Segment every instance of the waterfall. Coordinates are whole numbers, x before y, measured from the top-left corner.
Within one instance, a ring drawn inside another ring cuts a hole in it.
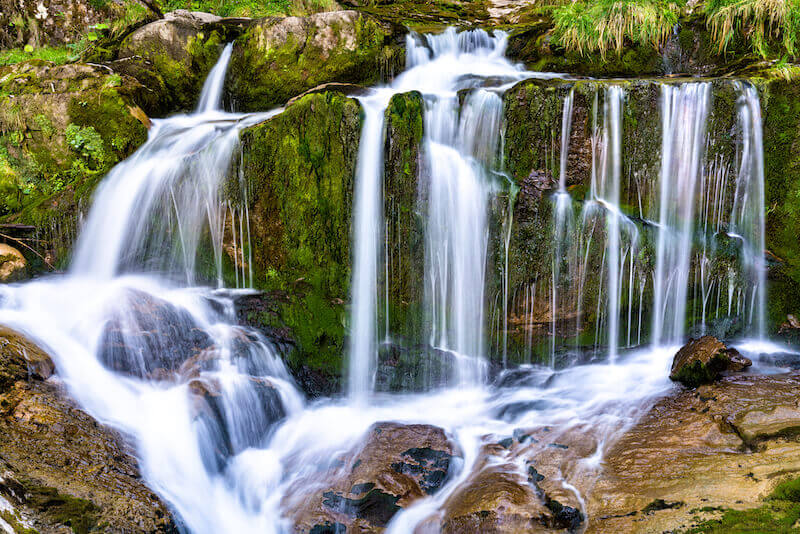
[[[377,353],[377,309],[378,259],[383,228],[383,179],[384,113],[388,100],[383,92],[375,96],[361,99],[365,112],[364,124],[362,128],[357,167],[353,231],[354,254],[353,259],[351,329],[349,351],[349,393],[352,398],[363,401],[371,389]]]
[[[281,111],[241,116],[219,110],[225,73],[232,49],[228,44],[207,79],[197,112],[154,121],[145,145],[113,169],[98,188],[67,274],[32,281],[22,286],[1,288],[0,322],[27,334],[49,351],[68,390],[91,415],[133,436],[144,480],[171,504],[185,529],[194,532],[279,532],[272,502],[244,499],[229,488],[253,485],[275,489],[280,483],[280,472],[268,469],[268,454],[253,453],[268,440],[281,420],[301,409],[303,402],[278,354],[260,333],[237,325],[233,301],[235,292],[193,286],[202,278],[221,288],[223,284],[224,235],[227,223],[233,243],[231,262],[244,264],[250,225],[242,220],[248,207],[238,208],[223,199],[221,186],[228,180],[236,158],[240,131]],[[248,284],[245,271],[233,266],[243,286]]]
[[[233,43],[228,43],[224,48],[216,64],[209,73],[202,89],[198,104],[196,109],[198,113],[213,112],[221,109],[223,91],[225,79],[233,48]]]
[[[460,383],[478,383],[484,375],[485,316],[484,311],[486,258],[488,235],[488,202],[496,187],[503,106],[499,90],[473,89],[471,76],[495,76],[506,81],[516,81],[528,75],[503,57],[507,36],[500,31],[493,37],[482,31],[458,33],[451,28],[439,35],[419,36],[411,33],[407,38],[408,68],[388,87],[378,89],[360,100],[365,110],[356,177],[353,247],[352,307],[349,346],[349,397],[363,400],[372,388],[377,359],[378,337],[378,284],[389,268],[380,264],[382,236],[386,233],[382,205],[384,130],[384,114],[392,95],[413,90],[421,92],[424,99],[423,173],[427,207],[425,246],[425,308],[430,329],[428,342],[431,347],[449,354],[456,360],[454,380]],[[462,106],[458,98],[461,89],[470,89]]]
[[[488,451],[525,479],[520,451],[536,449],[517,435],[519,429],[548,427],[557,432],[584,426],[595,433],[597,448],[583,459],[579,450],[568,451],[582,465],[596,465],[616,434],[634,421],[648,402],[672,388],[665,371],[687,332],[688,301],[701,295],[699,325],[721,310],[745,315],[755,334],[765,334],[764,170],[760,107],[755,88],[739,82],[734,150],[710,156],[709,145],[731,141],[709,139],[712,83],[660,83],[661,128],[660,151],[638,179],[647,186],[634,206],[628,142],[636,133],[627,121],[633,91],[627,82],[569,80],[555,93],[553,144],[560,143],[558,178],[534,166],[536,184],[511,184],[504,167],[504,92],[524,78],[556,76],[528,72],[504,58],[507,35],[449,29],[439,35],[407,36],[407,69],[390,84],[357,97],[364,111],[353,194],[351,299],[347,343],[347,397],[306,403],[273,345],[259,332],[236,324],[235,300],[248,293],[224,285],[253,286],[249,193],[239,142],[241,131],[282,111],[236,115],[219,109],[232,45],[227,45],[205,83],[196,113],[154,121],[146,144],[112,170],[99,187],[67,273],[0,288],[0,322],[27,334],[53,355],[59,378],[79,404],[96,418],[133,437],[144,481],[171,505],[186,532],[282,533],[301,528],[302,513],[313,506],[311,531],[324,531],[353,510],[331,509],[317,493],[373,505],[351,489],[374,481],[346,480],[349,492],[330,488],[330,478],[341,475],[345,451],[362,450],[362,437],[375,421],[441,425],[462,453],[439,488],[382,522],[381,527],[399,534],[438,529],[447,500],[484,467],[499,468]],[[420,303],[423,331],[408,344],[446,359],[453,367],[446,380],[425,393],[372,394],[381,339],[394,341],[381,284],[388,276],[383,192],[386,112],[393,96],[411,90],[422,94],[424,131],[420,148],[417,210],[424,242]],[[515,203],[526,194],[545,207],[536,232],[546,232],[544,246],[531,253],[540,272],[510,271],[518,239]],[[522,302],[526,366],[502,370],[490,381],[491,340],[501,338],[504,363],[514,301]],[[570,350],[587,354],[583,365],[562,366],[560,338]],[[243,206],[226,199],[221,187],[232,180],[240,186]],[[721,260],[715,242],[737,243],[738,258]],[[562,471],[566,490],[572,482],[574,463]],[[583,169],[570,169],[571,160],[588,159]],[[573,134],[586,134],[586,143],[571,145]],[[544,347],[544,358],[534,359],[534,343]],[[370,528],[368,519],[357,517],[357,528]],[[572,125],[586,119],[586,132]],[[543,326],[534,334],[534,315]]]
[[[652,340],[655,344],[680,342],[684,334],[691,251],[692,247],[695,198],[700,170],[704,162],[705,137],[711,87],[709,83],[693,83],[676,86],[662,85],[662,155],[658,217],[659,222],[654,289]]]

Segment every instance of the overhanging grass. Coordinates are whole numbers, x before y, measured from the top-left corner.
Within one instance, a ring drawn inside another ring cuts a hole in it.
[[[778,54],[784,53],[793,58],[798,57],[800,41],[800,3],[796,0],[707,0],[705,11],[709,27],[720,51],[724,51],[737,37],[749,41],[754,51],[765,58],[775,54],[771,47],[779,47]]]
[[[599,52],[603,55],[612,50],[620,54],[627,42],[637,45],[650,45],[657,48],[668,38],[674,26],[678,21],[680,8],[685,0],[672,1],[658,0],[599,0],[592,2],[574,2],[555,8],[553,12],[555,40],[567,49],[584,54]]]

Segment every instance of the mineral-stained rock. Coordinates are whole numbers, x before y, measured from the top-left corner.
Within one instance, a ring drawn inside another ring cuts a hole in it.
[[[52,364],[45,352],[16,332],[3,328],[0,332],[0,496],[13,506],[15,517],[25,519],[39,532],[86,532],[97,529],[116,532],[144,533],[177,531],[168,507],[142,483],[136,460],[131,455],[129,446],[119,434],[99,424],[90,416],[76,407],[57,383],[42,380],[52,372]]]
[[[342,456],[342,462],[323,473],[317,473],[312,479],[299,481],[288,492],[283,504],[288,516],[295,520],[295,532],[307,532],[325,525],[344,525],[348,532],[381,532],[395,514],[421,497],[434,494],[442,487],[452,466],[453,458],[461,454],[442,429],[428,425],[407,425],[385,422],[374,424],[366,434],[363,444]],[[313,488],[310,494],[307,488]]]
[[[797,404],[797,393],[800,389],[800,376],[794,373],[774,376],[732,376],[694,390],[678,391],[660,400],[605,453],[602,467],[587,499],[589,523],[587,532],[659,532],[685,529],[694,524],[698,510],[714,510],[719,507],[754,508],[788,474],[800,471],[800,443],[796,438],[800,429],[800,411]]]
[[[554,532],[563,531],[560,523],[553,512],[540,497],[537,487],[514,472],[512,466],[490,466],[483,469],[449,498],[445,506],[444,517],[442,521],[442,532],[449,534],[468,532],[493,533]]]
[[[14,282],[25,278],[27,273],[27,261],[20,251],[9,245],[0,243],[0,283]]]
[[[744,357],[734,349],[726,347],[724,343],[711,336],[704,336],[698,339],[689,341],[674,357],[670,374],[670,379],[681,383],[689,387],[696,387],[702,384],[710,383],[717,379],[720,373],[724,371],[731,371],[736,372],[744,370],[752,364],[750,360]]]

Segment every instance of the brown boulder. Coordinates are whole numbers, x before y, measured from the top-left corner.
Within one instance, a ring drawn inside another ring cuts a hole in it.
[[[712,336],[704,336],[698,339],[691,339],[674,357],[670,374],[670,380],[680,382],[688,387],[695,387],[715,381],[723,371],[739,372],[751,366],[752,362],[734,349],[726,347],[722,342]]]
[[[6,244],[0,243],[0,283],[5,283],[18,281],[24,279],[27,274],[27,261],[19,250]]]
[[[383,422],[372,425],[365,437],[362,444],[345,455],[325,472],[313,474],[313,480],[301,480],[289,490],[283,504],[288,516],[294,518],[295,532],[305,532],[327,525],[344,525],[348,532],[381,532],[396,513],[421,497],[436,493],[444,483],[454,457],[461,455],[458,449],[441,428],[429,425]],[[319,480],[324,481],[320,488]]]
[[[59,384],[42,380],[53,371],[52,363],[44,351],[21,335],[6,328],[0,328],[0,496],[14,508],[8,514],[41,532],[89,531],[102,528],[114,532],[142,533],[147,532],[177,532],[168,508],[143,482],[130,446],[120,434],[102,425],[77,407]]]

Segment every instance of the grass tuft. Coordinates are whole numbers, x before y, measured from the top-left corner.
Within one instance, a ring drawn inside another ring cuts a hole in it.
[[[607,52],[613,51],[620,55],[627,42],[639,45],[649,45],[658,48],[666,41],[678,21],[680,8],[684,0],[673,1],[661,0],[599,0],[594,2],[586,3],[578,1],[555,8],[553,12],[555,40],[562,46],[583,55],[598,52],[604,57]]]
[[[779,47],[778,51],[796,59],[800,50],[800,3],[796,0],[707,0],[705,7],[707,22],[720,52],[724,51],[735,41],[740,38],[750,42],[753,51],[766,58],[771,55],[771,45]]]

